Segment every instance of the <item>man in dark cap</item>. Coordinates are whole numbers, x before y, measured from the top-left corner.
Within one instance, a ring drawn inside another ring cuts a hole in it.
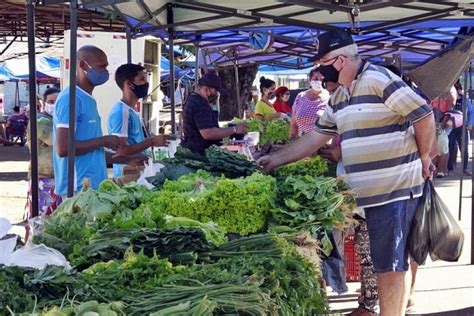
[[[435,130],[434,120],[431,108],[397,76],[385,68],[362,61],[351,35],[342,30],[333,30],[319,36],[319,50],[314,59],[319,60],[321,73],[327,80],[341,84],[332,96],[324,114],[316,124],[316,129],[285,148],[272,155],[261,158],[258,162],[267,171],[288,163],[312,155],[334,136],[340,135],[343,164],[350,184],[358,194],[356,199],[358,206],[364,208],[369,235],[371,252],[378,283],[381,315],[388,316],[404,316],[407,303],[409,282],[405,281],[408,264],[407,238],[419,198],[422,194],[425,178],[431,178],[434,168],[431,162],[430,152],[434,142]]]
[[[198,85],[196,89],[188,98],[184,106],[184,116],[183,120],[184,130],[184,138],[181,145],[189,149],[193,152],[199,154],[203,154],[205,149],[215,144],[219,144],[223,138],[236,134],[242,134],[246,132],[246,125],[239,125],[226,128],[220,128],[218,121],[218,112],[213,110],[211,106],[216,103],[220,92],[223,92],[220,78],[214,74],[206,74],[198,81]]]

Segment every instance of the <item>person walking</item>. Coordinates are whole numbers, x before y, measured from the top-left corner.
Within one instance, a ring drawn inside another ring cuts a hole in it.
[[[315,122],[323,114],[330,97],[329,92],[324,88],[322,83],[323,77],[316,66],[308,73],[308,78],[310,85],[309,89],[298,94],[294,101],[290,127],[290,139],[296,138],[315,129]]]
[[[356,199],[357,205],[364,208],[369,235],[371,254],[377,279],[381,312],[382,316],[404,316],[408,298],[409,285],[406,281],[406,273],[409,269],[408,258],[407,238],[414,215],[418,200],[421,195],[425,179],[432,177],[434,166],[431,161],[430,153],[435,137],[435,125],[431,107],[404,83],[402,79],[385,68],[361,60],[356,46],[350,34],[342,30],[331,30],[319,36],[319,52],[314,58],[320,62],[320,73],[329,81],[340,83],[342,86],[335,91],[323,115],[316,124],[316,130],[308,133],[296,141],[277,152],[259,159],[258,164],[268,172],[279,166],[307,157],[314,153],[334,136],[340,135],[343,165],[348,175],[348,180],[353,189],[359,193]]]

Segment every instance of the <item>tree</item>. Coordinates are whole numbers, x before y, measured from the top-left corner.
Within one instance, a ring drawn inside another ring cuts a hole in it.
[[[230,120],[235,117],[242,118],[245,110],[247,102],[250,98],[252,85],[257,73],[258,68],[258,64],[247,64],[249,65],[239,66],[238,69],[239,82],[236,84],[235,70],[234,66],[225,67],[219,69],[218,74],[222,81],[223,86],[227,93],[227,94],[220,98],[220,120]],[[236,87],[238,83],[240,90],[240,105],[238,102]]]

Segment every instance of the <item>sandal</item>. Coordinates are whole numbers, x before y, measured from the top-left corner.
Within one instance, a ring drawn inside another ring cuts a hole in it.
[[[443,172],[439,172],[436,174],[436,178],[444,178],[446,176]]]

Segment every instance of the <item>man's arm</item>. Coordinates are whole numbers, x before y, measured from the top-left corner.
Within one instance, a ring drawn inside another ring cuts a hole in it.
[[[256,162],[263,167],[265,171],[269,172],[278,167],[304,158],[312,155],[321,147],[333,137],[333,135],[323,134],[317,131],[313,131],[304,135],[296,141],[286,146],[282,149],[271,155],[263,157]]]
[[[423,174],[424,178],[428,178],[432,175],[433,168],[430,155],[432,151],[433,145],[436,141],[435,123],[433,114],[431,114],[413,123],[415,130],[415,137],[418,148],[419,153],[423,166]]]
[[[145,161],[147,161],[148,157],[144,154],[140,154],[129,156],[116,155],[116,154],[106,151],[106,161],[107,165],[112,164],[124,164],[136,166],[143,165]]]
[[[106,147],[115,150],[119,148],[118,136],[103,136],[98,138],[97,138],[86,141],[75,141],[75,155],[79,156],[95,150],[101,147]],[[61,157],[66,157],[68,154],[68,128],[61,128],[56,128],[56,150],[57,154]]]
[[[119,137],[119,143],[120,148],[116,153],[123,156],[132,156],[141,153],[148,148],[154,146],[158,147],[165,146],[166,142],[166,135],[157,135],[145,139],[145,140],[137,144],[130,145],[125,137]]]
[[[246,131],[246,125],[244,124],[240,124],[242,125],[237,125],[232,127],[224,128],[219,128],[217,127],[205,129],[201,129],[199,130],[202,136],[205,140],[221,140],[226,137],[230,136],[234,134],[244,134]]]

